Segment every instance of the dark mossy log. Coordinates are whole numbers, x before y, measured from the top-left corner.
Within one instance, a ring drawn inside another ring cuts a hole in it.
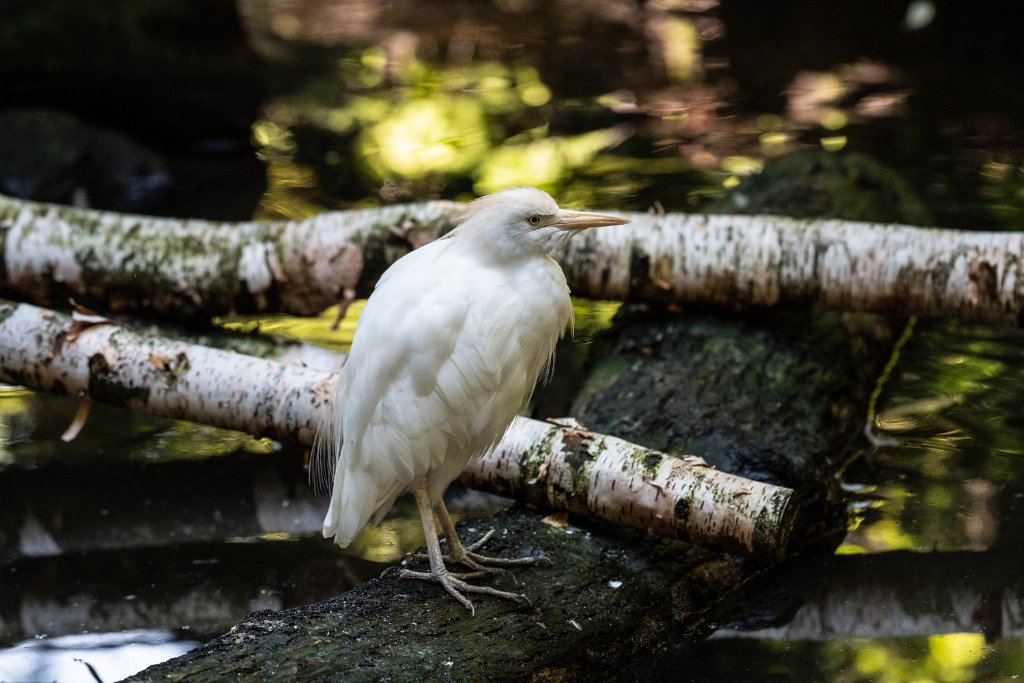
[[[534,603],[531,609],[487,598],[476,598],[473,618],[437,586],[383,577],[329,601],[291,610],[256,613],[223,636],[182,657],[151,668],[132,681],[397,680],[637,680],[655,662],[723,624],[756,620],[794,608],[787,597],[776,602],[760,580],[779,565],[713,552],[679,541],[659,538],[570,515],[565,527],[561,517],[519,509],[462,527],[468,541],[492,526],[499,532],[488,549],[494,555],[515,556],[545,552],[553,564],[515,571],[518,587],[506,576],[494,581],[500,588],[524,591]],[[888,351],[889,327],[878,318],[796,314],[768,316],[756,322],[711,316],[679,317],[630,310],[596,346],[605,358],[577,406],[584,424],[601,423],[674,453],[691,444],[722,447],[718,464],[798,487],[800,503],[816,513],[797,529],[796,544],[843,529],[842,505],[836,505],[835,472],[857,447],[865,398]],[[829,553],[828,538],[814,550]]]
[[[666,315],[637,305],[621,310],[614,327],[595,341],[597,360],[570,413],[591,429],[674,455],[698,453],[713,467],[754,480],[778,484],[795,490],[794,502],[804,511],[799,522],[827,529],[841,493],[836,486],[835,474],[863,443],[859,441],[876,372],[891,350],[892,330],[887,320],[873,315],[796,311],[758,312],[741,317],[717,314]],[[797,529],[795,537],[813,532]]]
[[[745,576],[751,576],[761,567],[752,561],[717,555],[688,544],[610,529],[584,528],[545,523],[539,513],[519,509],[494,515],[486,524],[498,530],[487,549],[495,555],[516,556],[544,552],[552,564],[518,571],[494,582],[503,589],[524,591],[533,603],[531,608],[487,597],[476,597],[474,618],[435,585],[387,576],[368,582],[339,597],[303,608],[256,612],[226,634],[181,657],[148,669],[128,681],[359,681],[602,680],[629,663],[706,630],[722,598]],[[466,538],[475,536],[462,525]]]

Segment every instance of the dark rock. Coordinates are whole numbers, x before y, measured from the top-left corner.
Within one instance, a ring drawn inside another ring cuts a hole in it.
[[[171,177],[161,157],[150,149],[115,131],[85,122],[71,115],[54,110],[34,109],[12,109],[0,113],[0,193],[20,198],[121,211],[144,211],[158,202],[170,188]]]
[[[747,177],[727,194],[709,206],[708,213],[777,214],[800,218],[836,218],[872,222],[895,222],[921,226],[933,225],[933,220],[925,205],[897,173],[869,157],[860,153],[830,152],[814,147],[781,156],[768,161],[761,172]]]

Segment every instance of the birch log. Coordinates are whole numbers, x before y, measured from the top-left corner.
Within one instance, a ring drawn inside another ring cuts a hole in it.
[[[327,372],[190,343],[143,336],[107,321],[79,321],[67,315],[27,304],[0,301],[0,381],[46,391],[88,397],[99,402],[177,419],[182,419],[308,445],[312,442],[319,421],[324,418],[335,375]]]
[[[564,256],[557,255],[577,296],[611,299],[629,298],[680,303],[705,302],[737,310],[752,307],[770,307],[785,303],[807,304],[822,308],[950,318],[1020,326],[1024,309],[1024,232],[977,232],[830,220],[803,220],[774,216],[695,215],[671,214],[663,216],[629,215],[631,224],[618,229],[589,231],[568,243]]]
[[[576,295],[604,299],[649,299],[682,304],[707,302],[736,309],[794,303],[830,308],[954,318],[1019,326],[1024,308],[1024,233],[971,232],[830,220],[810,221],[774,216],[751,216],[626,213],[631,225],[585,232],[556,255]],[[388,264],[411,249],[442,234],[460,205],[450,202],[433,202],[322,214],[303,221],[224,223],[143,217],[37,203],[0,196],[0,243],[3,249],[0,291],[40,304],[62,301],[69,293],[110,310],[143,308],[174,316],[272,310],[303,315],[315,313],[343,298],[367,293]]]
[[[345,297],[368,293],[383,270],[412,247],[434,239],[458,206],[449,201],[322,214],[303,221],[220,223],[139,216],[26,201],[0,196],[0,243],[3,249],[0,290],[34,303],[64,302],[69,294],[109,311],[143,309],[176,317],[273,310],[303,315],[314,314]]]
[[[673,457],[614,437],[519,417],[496,448],[468,468],[461,479],[465,484],[545,507],[591,515],[605,520],[687,540],[699,539],[702,545],[776,559],[785,550],[795,508],[790,505],[791,490],[735,476],[709,467],[701,458],[693,456]]]
[[[99,402],[310,445],[320,421],[327,417],[326,404],[336,375],[191,344],[143,337],[113,324],[75,321],[68,316],[27,304],[0,303],[0,381],[90,398]],[[713,547],[768,557],[783,555],[795,517],[791,490],[749,480],[709,468],[698,458],[679,459],[616,439],[518,417],[495,450],[472,463],[464,476],[470,485],[623,524]]]

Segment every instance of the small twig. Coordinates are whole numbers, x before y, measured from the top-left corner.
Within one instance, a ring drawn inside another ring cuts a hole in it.
[[[75,414],[71,422],[60,438],[65,443],[70,442],[76,438],[84,427],[88,419],[90,413],[92,402],[87,396],[83,396],[78,406]]]

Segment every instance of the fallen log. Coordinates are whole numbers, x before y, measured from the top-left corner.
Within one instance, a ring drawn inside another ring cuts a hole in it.
[[[88,398],[103,403],[310,445],[321,420],[327,419],[326,402],[336,375],[183,342],[144,337],[105,320],[77,321],[66,315],[27,304],[0,303],[0,381]],[[495,450],[471,462],[462,480],[480,488],[619,523],[713,547],[773,558],[784,554],[796,516],[789,489],[742,478],[709,467],[699,458],[679,459],[616,439],[518,417]]]
[[[1011,232],[972,232],[837,220],[799,220],[776,216],[756,216],[628,213],[630,225],[587,232],[554,253],[576,295],[604,299],[652,300],[677,304],[710,303],[736,310],[796,303],[824,308],[951,318],[1019,326],[1024,305],[1024,234]],[[146,217],[37,203],[0,196],[0,235],[5,267],[0,272],[0,292],[41,304],[64,301],[69,294],[105,310],[145,310],[178,317],[252,311],[278,311],[309,316],[341,300],[367,295],[386,266],[409,250],[443,234],[461,205],[451,202],[432,202],[321,214],[302,221],[225,223]]]
[[[276,612],[258,611],[224,635],[176,659],[148,668],[127,681],[325,681],[435,680],[458,681],[591,680],[622,669],[624,663],[708,629],[715,604],[708,596],[723,594],[732,588],[751,560],[716,556],[691,545],[632,533],[596,532],[572,525],[545,525],[538,514],[520,510],[499,514],[487,521],[500,531],[487,549],[497,554],[513,556],[543,550],[552,563],[520,572],[495,582],[502,588],[526,591],[534,606],[521,609],[502,600],[478,600],[474,619],[456,601],[444,599],[433,586],[388,576],[372,580],[338,597],[313,605]],[[459,533],[471,539],[482,530],[478,526]]]

